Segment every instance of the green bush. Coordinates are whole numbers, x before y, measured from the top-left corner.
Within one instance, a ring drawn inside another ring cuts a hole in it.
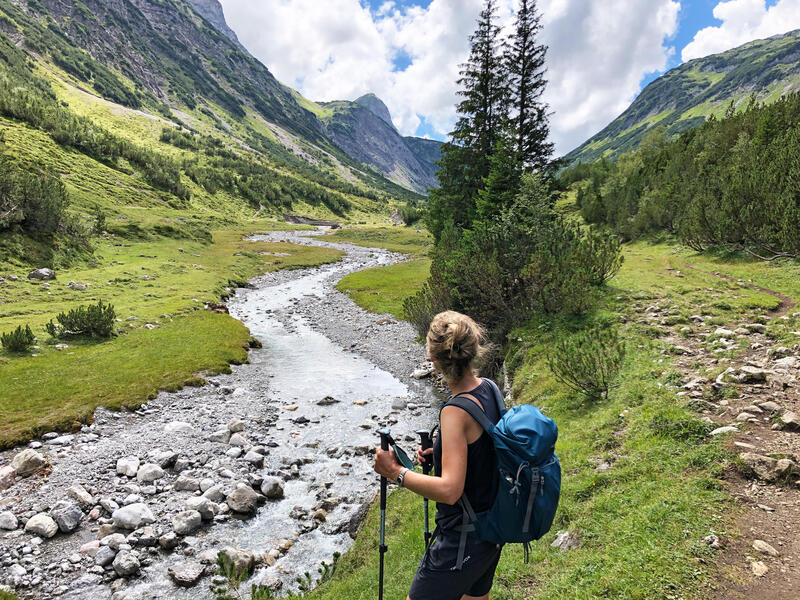
[[[492,218],[476,222],[471,230],[460,230],[449,224],[443,228],[432,256],[431,276],[420,292],[404,304],[406,316],[423,336],[431,319],[437,312],[449,308],[468,314],[489,328],[495,341],[502,341],[506,333],[536,313],[581,313],[592,305],[595,296],[594,287],[612,274],[621,261],[619,242],[601,234],[585,231],[578,225],[566,219],[553,209],[554,198],[547,184],[538,175],[523,178],[522,190],[511,206]]]
[[[559,339],[553,345],[548,358],[549,367],[557,379],[589,400],[595,401],[607,398],[609,392],[619,371],[625,352],[624,342],[620,339],[616,330],[608,327],[604,328],[595,326],[581,331],[571,336]]]
[[[30,349],[36,339],[28,324],[23,330],[23,326],[18,326],[14,331],[7,333],[3,333],[0,337],[0,341],[4,349],[10,352],[24,352]]]
[[[407,226],[412,226],[421,220],[425,216],[425,211],[414,206],[407,204],[400,207],[399,214]]]
[[[70,337],[81,336],[107,338],[114,336],[114,326],[116,315],[113,305],[105,304],[100,300],[97,305],[81,306],[66,313],[60,313],[56,318],[57,324],[51,320],[46,326],[47,333],[53,337],[62,339]]]

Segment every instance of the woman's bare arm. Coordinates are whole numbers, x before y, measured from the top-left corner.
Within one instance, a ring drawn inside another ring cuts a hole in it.
[[[404,475],[404,487],[422,496],[434,501],[452,505],[457,503],[463,492],[465,483],[467,463],[467,433],[471,418],[464,410],[449,405],[443,409],[441,415],[442,459],[442,477],[437,477],[409,471]],[[378,473],[392,480],[396,480],[402,468],[397,462],[392,451],[382,451],[378,448],[376,452],[375,469]]]

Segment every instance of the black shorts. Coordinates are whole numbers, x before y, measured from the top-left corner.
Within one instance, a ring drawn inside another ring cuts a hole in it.
[[[464,594],[479,597],[489,593],[502,549],[502,545],[485,542],[468,537],[462,570],[454,570],[458,553],[460,533],[453,531],[439,533],[423,556],[409,592],[410,600],[460,600]]]

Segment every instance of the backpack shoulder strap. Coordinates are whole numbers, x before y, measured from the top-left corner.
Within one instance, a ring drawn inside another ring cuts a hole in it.
[[[493,391],[495,401],[499,412],[500,418],[502,418],[507,411],[505,403],[505,400],[501,391],[495,382],[491,379],[485,378],[481,378],[485,381],[489,383]]]
[[[491,434],[494,430],[495,426],[480,407],[473,401],[463,396],[457,396],[441,407],[443,408],[447,406],[455,406],[460,408],[467,412],[471,417],[477,421],[486,432]]]

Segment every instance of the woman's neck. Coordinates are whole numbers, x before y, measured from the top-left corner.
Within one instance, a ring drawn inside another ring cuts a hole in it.
[[[447,384],[451,392],[454,396],[473,390],[481,384],[481,380],[471,372],[469,372],[457,382]]]

